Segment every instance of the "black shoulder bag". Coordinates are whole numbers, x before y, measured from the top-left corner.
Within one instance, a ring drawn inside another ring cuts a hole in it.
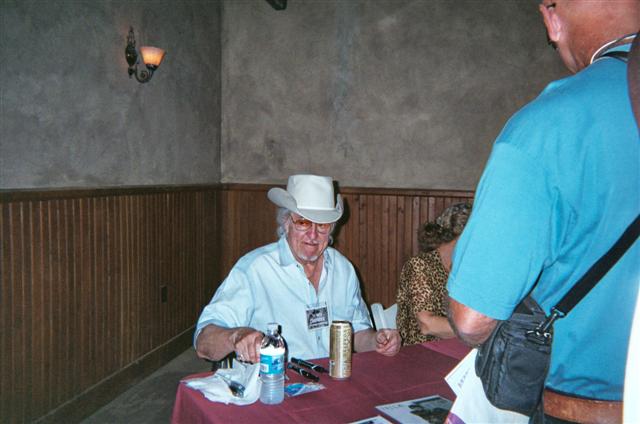
[[[611,249],[593,265],[551,311],[547,317],[535,300],[529,295],[518,306],[510,318],[499,322],[488,339],[479,347],[475,364],[475,370],[482,383],[487,398],[494,406],[528,415],[532,414],[540,401],[550,361],[552,334],[552,326],[554,321],[567,315],[572,308],[591,290],[640,235],[640,216],[639,214]]]
[[[479,347],[475,364],[476,373],[481,380],[487,399],[496,407],[517,412],[531,416],[540,402],[545,380],[549,369],[552,337],[552,326],[555,320],[563,317],[588,293],[619,259],[640,235],[640,215],[638,215],[608,252],[593,265],[551,311],[548,317],[530,295],[521,302],[508,320],[500,321],[488,339]],[[640,89],[638,63],[640,59],[640,37],[636,37],[629,60],[628,76],[629,82],[629,90],[637,122],[640,129]]]

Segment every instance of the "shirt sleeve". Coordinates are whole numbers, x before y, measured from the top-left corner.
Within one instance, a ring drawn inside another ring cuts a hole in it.
[[[553,194],[547,183],[545,175],[539,164],[525,153],[505,143],[498,143],[494,147],[491,157],[480,181],[471,217],[455,248],[453,260],[453,268],[448,280],[449,297],[491,318],[503,320],[508,318],[515,307],[534,285],[541,271],[549,242],[549,233],[551,210],[549,199]]]
[[[255,308],[255,304],[249,280],[246,273],[234,267],[217,291],[209,304],[203,310],[199,318],[194,336],[194,346],[198,336],[204,327],[210,324],[228,328],[247,326],[251,319],[252,312]]]

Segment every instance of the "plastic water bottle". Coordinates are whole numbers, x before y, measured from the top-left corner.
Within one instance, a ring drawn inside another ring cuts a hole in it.
[[[265,404],[278,404],[282,402],[284,398],[284,379],[285,343],[278,330],[279,326],[277,323],[269,323],[266,333],[262,341],[260,352],[260,372],[262,383],[260,395],[260,401]]]

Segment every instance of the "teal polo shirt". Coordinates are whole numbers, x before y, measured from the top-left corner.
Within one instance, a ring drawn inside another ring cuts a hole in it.
[[[478,187],[471,217],[456,247],[448,287],[450,296],[457,301],[494,319],[503,320],[509,317],[517,304],[534,286],[533,295],[547,313],[596,260],[609,249],[640,211],[640,140],[627,93],[626,64],[613,58],[602,58],[575,75],[552,83],[534,100],[511,118],[496,141]],[[609,400],[621,400],[629,335],[640,278],[640,243],[636,242],[619,262],[569,314],[555,323],[551,363],[546,385],[553,389],[586,397]]]

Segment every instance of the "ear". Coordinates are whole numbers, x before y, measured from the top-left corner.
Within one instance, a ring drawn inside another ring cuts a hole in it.
[[[543,4],[539,4],[539,9],[543,17],[544,23],[547,29],[547,33],[550,41],[556,43],[559,41],[562,30],[562,23],[560,18],[556,12],[555,7],[548,7]]]

